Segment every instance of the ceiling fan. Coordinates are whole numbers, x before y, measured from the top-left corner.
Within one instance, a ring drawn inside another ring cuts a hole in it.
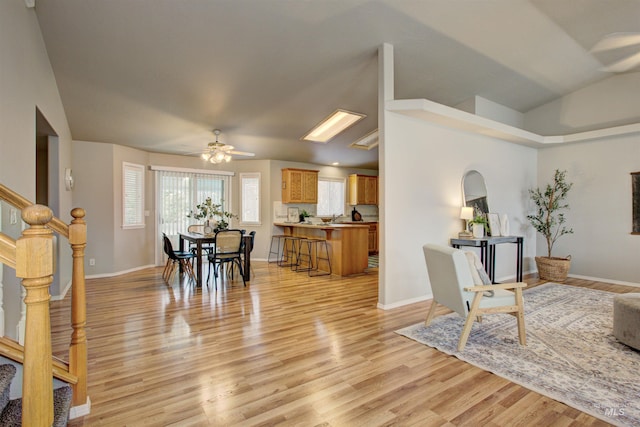
[[[615,33],[607,34],[595,45],[591,48],[591,52],[599,52],[617,49],[631,46],[640,45],[640,33],[636,32],[617,32]],[[640,65],[640,51],[605,67],[603,70],[608,72],[621,73]]]
[[[211,163],[216,164],[224,162],[228,162],[232,159],[232,155],[246,156],[251,157],[256,155],[253,153],[233,150],[235,147],[230,145],[224,144],[218,141],[218,137],[221,132],[219,129],[214,129],[213,132],[215,134],[216,138],[215,142],[209,142],[207,147],[201,155],[202,159]]]

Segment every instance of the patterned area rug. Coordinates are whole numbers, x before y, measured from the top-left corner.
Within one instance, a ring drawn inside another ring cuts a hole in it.
[[[427,329],[422,322],[395,332],[456,357],[464,361],[613,424],[621,426],[640,426],[640,353],[618,342],[612,334],[613,304],[613,293],[549,283],[524,291],[527,347],[518,345],[516,319],[508,314],[485,315],[481,324],[474,323],[470,337],[463,352],[457,352],[457,343],[465,320],[455,313],[436,317]]]

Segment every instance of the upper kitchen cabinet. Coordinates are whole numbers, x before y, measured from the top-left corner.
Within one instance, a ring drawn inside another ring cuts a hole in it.
[[[349,205],[378,205],[378,200],[377,194],[378,192],[378,176],[368,176],[353,174],[349,176]]]
[[[282,169],[282,203],[298,203],[317,204],[318,190],[318,170],[311,170],[290,168]]]

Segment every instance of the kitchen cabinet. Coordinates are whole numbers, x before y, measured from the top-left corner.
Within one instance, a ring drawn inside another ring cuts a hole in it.
[[[377,197],[378,189],[378,176],[369,176],[354,174],[349,175],[349,205],[377,205],[378,203]]]
[[[368,242],[368,254],[378,254],[378,223],[369,223]]]
[[[318,186],[318,170],[313,170],[289,168],[284,168],[282,171],[282,203],[300,203],[317,204]]]

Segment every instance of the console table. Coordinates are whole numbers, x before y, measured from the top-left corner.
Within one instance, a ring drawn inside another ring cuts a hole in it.
[[[497,237],[488,237],[476,239],[468,239],[452,238],[450,241],[451,246],[458,249],[462,246],[475,247],[479,247],[481,251],[481,260],[489,277],[494,284],[495,282],[495,245],[506,243],[515,243],[517,247],[516,281],[521,283],[523,274],[523,237],[519,236],[501,236]]]

